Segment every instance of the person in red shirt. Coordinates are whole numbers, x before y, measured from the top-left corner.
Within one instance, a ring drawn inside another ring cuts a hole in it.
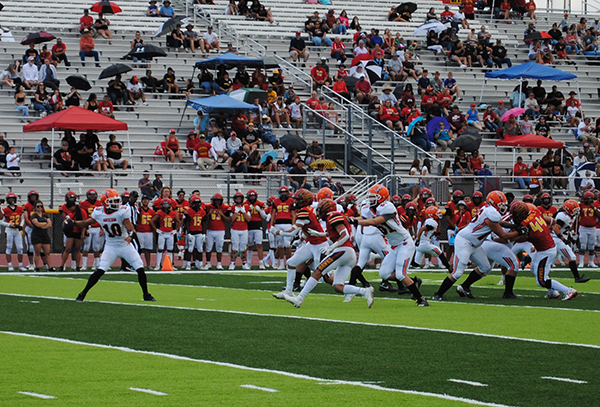
[[[385,51],[382,49],[381,48],[379,44],[375,44],[375,48],[371,51],[371,55],[373,59],[377,59],[378,58],[383,59],[385,56]]]
[[[265,204],[258,200],[258,196],[256,190],[250,189],[247,194],[245,204],[249,205],[250,220],[248,223],[248,245],[249,247],[247,257],[249,266],[252,264],[253,251],[253,247],[256,249],[259,260],[259,269],[265,269],[265,264],[263,260],[264,253],[263,252],[263,220],[267,219],[267,214],[265,210]]]
[[[346,60],[347,58],[345,54],[345,45],[338,36],[337,36],[332,44],[331,52],[330,57],[336,60],[338,65],[343,64]]]
[[[193,160],[197,170],[206,170],[210,171],[214,169],[217,164],[218,158],[211,144],[205,141],[205,134],[200,134],[198,139],[198,143],[196,144],[196,148],[193,154]]]
[[[87,29],[91,31],[93,31],[93,26],[94,22],[93,17],[89,16],[89,12],[88,8],[83,10],[84,15],[80,18],[80,33],[83,34],[84,30]]]
[[[387,127],[393,130],[395,128],[403,130],[402,122],[400,119],[400,115],[397,109],[392,105],[392,101],[388,99],[380,106],[379,113],[379,117],[380,121],[384,123]]]
[[[448,87],[444,87],[441,92],[437,95],[437,98],[438,106],[442,109],[444,116],[448,116],[449,112],[448,109],[451,105],[453,101],[453,98]]]
[[[336,80],[334,84],[332,90],[340,96],[348,100],[352,99],[351,98],[351,97],[346,84],[341,76],[336,76]]]
[[[530,180],[526,177],[529,175],[529,169],[526,163],[524,163],[522,157],[517,157],[517,161],[514,165],[513,170],[513,175],[515,178],[515,180],[521,189],[524,189],[529,187]]]
[[[12,260],[11,262],[13,244],[17,250],[18,263],[20,272],[28,270],[23,265],[23,241],[21,233],[23,221],[23,214],[24,210],[22,206],[17,205],[17,195],[11,192],[6,195],[6,201],[8,205],[1,210],[0,215],[0,219],[6,219],[3,223],[5,227],[6,239],[6,260],[8,264],[8,271],[13,271]]]
[[[541,177],[543,173],[540,163],[536,161],[530,169],[529,173],[530,177],[529,183],[530,193],[534,195],[538,194],[542,189],[542,181]]]
[[[98,103],[98,111],[99,113],[108,117],[114,118],[114,108],[113,104],[110,100],[110,96],[108,95],[104,95],[103,100]]]
[[[214,246],[216,250],[217,264],[217,270],[223,270],[221,262],[225,236],[225,222],[231,222],[231,217],[232,211],[229,205],[223,203],[223,197],[219,192],[213,196],[210,203],[204,207],[207,214],[208,220],[206,228],[206,243],[205,247],[206,257],[206,263],[203,269],[208,270],[211,266],[211,253]]]
[[[464,7],[464,12],[466,19],[472,20],[474,19],[475,1],[476,0],[462,0],[461,5],[465,6]]]
[[[454,13],[449,10],[449,6],[447,4],[444,8],[444,10],[440,15],[441,20],[439,20],[443,23],[450,22],[450,23],[454,22]]]
[[[421,108],[424,113],[428,113],[430,109],[433,108],[434,104],[437,100],[437,98],[433,93],[433,89],[431,88],[427,88],[422,96],[421,104]]]
[[[505,20],[509,20],[510,18],[510,11],[512,6],[508,0],[502,0],[501,4],[500,5],[500,12],[503,16]]]
[[[87,269],[88,254],[91,247],[94,258],[93,266],[94,270],[98,268],[100,257],[100,253],[104,245],[104,233],[98,222],[94,222],[87,230],[83,245],[82,271],[88,270]],[[103,206],[98,197],[96,190],[91,189],[86,192],[86,199],[79,205],[87,214],[88,218],[90,218],[95,208]]]
[[[331,199],[324,199],[318,204],[316,212],[318,217],[326,222],[326,232],[319,232],[312,229],[307,230],[309,235],[319,237],[327,237],[332,241],[332,246],[324,246],[320,251],[325,257],[316,268],[312,275],[307,281],[304,287],[297,297],[284,291],[282,298],[299,308],[308,294],[316,287],[320,278],[328,279],[331,273],[336,270],[331,284],[336,292],[347,294],[359,294],[366,298],[368,307],[372,307],[374,290],[373,286],[365,287],[358,287],[351,285],[344,285],[357,261],[355,252],[351,240],[351,228],[343,213],[336,212],[336,203]]]
[[[94,50],[95,46],[94,39],[92,38],[90,29],[86,28],[83,31],[83,35],[80,40],[80,51],[79,53],[81,61],[82,66],[85,66],[85,56],[93,56],[95,60],[96,67],[100,67],[99,60],[99,53]]]
[[[181,225],[181,221],[178,213],[173,208],[171,199],[167,198],[160,199],[160,209],[155,214],[150,223],[152,228],[158,235],[158,240],[157,244],[158,248],[157,255],[157,264],[154,270],[157,271],[161,269],[163,253],[167,254],[174,246],[174,236]]]
[[[372,96],[372,88],[370,83],[366,80],[364,76],[361,76],[359,80],[355,85],[357,100],[359,104],[367,104],[371,102]]]
[[[417,205],[413,202],[408,202],[405,207],[405,215],[400,216],[400,220],[404,228],[410,233],[413,238],[416,236],[416,229],[418,220],[417,211]]]
[[[580,259],[579,268],[583,268],[585,252],[587,250],[589,254],[589,259],[588,266],[592,268],[596,268],[595,262],[594,264],[596,240],[596,226],[600,218],[600,212],[593,202],[594,196],[592,192],[589,191],[584,193],[580,206],[580,212],[578,220],[579,228],[578,232],[581,250],[579,254]]]
[[[140,252],[141,251],[144,255],[146,267],[150,267],[151,253],[154,247],[154,234],[151,223],[156,213],[153,209],[149,207],[150,197],[144,195],[141,199],[141,205],[139,209],[139,214],[137,219],[136,232],[138,239]]]
[[[275,228],[281,230],[288,230],[295,222],[295,215],[293,209],[293,200],[291,199],[288,187],[282,186],[279,190],[279,197],[274,200],[273,205],[273,211],[271,215],[270,227],[271,226],[275,225]],[[285,258],[291,258],[291,238],[283,236],[277,236],[276,241],[276,250],[275,254],[276,262],[279,261],[278,268],[281,269],[285,269]]]
[[[576,98],[575,97],[576,93],[575,91],[571,91],[569,94],[569,98],[565,101],[565,106],[570,107],[568,106],[572,106],[572,102],[575,102],[575,106],[579,108],[581,107],[580,101]]]
[[[527,11],[527,15],[529,18],[537,21],[537,16],[535,12],[536,8],[537,8],[535,3],[534,0],[529,0],[525,5],[525,7]]]
[[[81,252],[80,252],[83,242],[83,238],[84,230],[76,226],[71,227],[67,226],[67,219],[73,220],[73,221],[84,220],[88,218],[87,213],[77,205],[77,196],[74,191],[69,191],[65,196],[65,204],[61,205],[58,212],[61,213],[63,221],[63,232],[65,236],[65,246],[62,254],[61,265],[58,271],[65,271],[65,265],[70,253],[72,257],[72,269],[80,270]]]
[[[317,90],[317,89],[321,88],[327,79],[328,75],[326,70],[323,66],[323,62],[319,62],[311,69],[311,77],[313,80],[313,90]]]
[[[57,38],[57,42],[52,47],[51,51],[53,52],[51,57],[54,62],[55,66],[62,60],[67,68],[71,65],[67,57],[66,52],[67,46],[63,43],[61,38]]]

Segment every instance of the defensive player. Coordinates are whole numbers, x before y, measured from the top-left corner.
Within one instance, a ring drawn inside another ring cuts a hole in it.
[[[424,210],[425,221],[417,233],[416,241],[418,242],[414,260],[413,267],[420,267],[422,261],[425,254],[438,257],[442,264],[447,268],[450,273],[452,272],[451,266],[440,248],[432,242],[433,236],[438,232],[439,228],[438,220],[442,218],[442,214],[437,206],[430,206]],[[430,264],[428,260],[426,264]]]
[[[205,241],[205,228],[207,221],[206,212],[202,207],[201,199],[199,195],[193,194],[190,198],[190,205],[185,214],[183,222],[187,235],[187,249],[195,262],[197,270],[203,267],[202,255]]]
[[[246,203],[250,209],[250,220],[248,223],[248,255],[247,253],[248,264],[252,265],[253,251],[253,247],[256,251],[259,259],[259,269],[265,269],[265,264],[263,260],[264,253],[263,252],[263,220],[266,220],[267,216],[264,203],[258,200],[258,196],[256,190],[252,189],[247,192],[245,205]]]
[[[234,194],[233,198],[234,204],[231,209],[231,214],[230,218],[231,226],[231,260],[229,268],[231,270],[235,269],[238,256],[242,258],[242,268],[246,270],[250,270],[250,264],[248,264],[246,255],[248,242],[248,223],[251,219],[250,210],[250,205],[244,203],[244,197],[243,193],[238,191]]]
[[[294,201],[294,208],[296,211],[296,217],[294,225],[289,230],[283,230],[273,227],[272,233],[278,236],[294,237],[299,234],[303,234],[307,236],[305,244],[301,245],[287,263],[287,276],[285,289],[281,292],[272,294],[275,298],[284,299],[285,294],[292,295],[295,279],[301,267],[312,260],[313,271],[320,262],[321,258],[321,251],[328,246],[327,238],[315,213],[312,207],[313,199],[313,194],[309,191],[305,189],[298,189],[293,197]]]
[[[571,248],[567,243],[569,239],[568,234],[579,214],[580,209],[577,201],[570,199],[563,204],[563,210],[557,213],[552,226],[552,234],[557,250],[557,257],[561,256],[568,261],[568,265],[575,279],[575,283],[585,283],[591,279],[579,274],[575,254]]]
[[[379,273],[381,278],[385,280],[391,279],[396,280],[400,280],[407,289],[413,294],[413,298],[416,299],[418,306],[429,306],[428,302],[421,294],[417,285],[407,274],[410,263],[415,251],[415,247],[414,242],[410,235],[401,223],[396,209],[393,204],[389,201],[389,190],[382,185],[376,184],[370,188],[368,197],[371,207],[375,207],[375,217],[370,219],[354,218],[353,223],[363,226],[376,226],[382,233],[390,244],[391,252],[385,256],[381,265]]]
[[[288,186],[281,186],[279,190],[279,197],[274,200],[269,230],[273,225],[280,230],[289,230],[294,223],[294,214],[291,208],[292,208],[293,201],[290,197]],[[291,238],[282,236],[276,236],[276,250],[275,254],[276,264],[276,268],[281,269],[285,269],[285,258],[291,258]]]
[[[136,225],[136,232],[140,247],[138,248],[144,255],[146,267],[150,267],[151,253],[154,247],[154,234],[151,223],[155,215],[155,210],[149,207],[150,199],[148,196],[142,196],[140,210]]]
[[[299,308],[308,294],[317,286],[319,278],[328,276],[335,271],[332,284],[336,292],[347,294],[360,294],[365,297],[369,308],[374,304],[373,287],[362,288],[344,284],[356,262],[356,256],[351,241],[351,230],[348,222],[342,213],[335,211],[337,204],[332,199],[324,199],[319,204],[316,212],[319,217],[326,221],[327,229],[326,233],[308,229],[307,234],[318,237],[328,237],[333,244],[322,246],[320,250],[324,258],[307,281],[298,296],[284,292],[284,299]]]
[[[88,254],[91,248],[93,251],[94,262],[93,263],[93,268],[97,269],[101,251],[104,244],[104,234],[102,229],[96,221],[87,229],[87,235],[84,240],[83,246],[82,271],[87,271]],[[98,200],[97,191],[93,189],[89,189],[86,194],[86,199],[80,205],[81,209],[85,210],[89,218],[96,207],[101,207],[102,203]]]
[[[68,224],[63,226],[64,238],[64,250],[62,254],[61,265],[59,271],[64,271],[66,261],[71,253],[72,261],[72,269],[76,269],[79,271],[81,257],[81,249],[83,242],[83,236],[84,230],[77,226]],[[88,218],[86,211],[82,210],[77,203],[77,196],[74,191],[69,191],[65,196],[65,204],[60,206],[59,211],[62,215],[63,223],[69,219],[74,220],[83,220]]]
[[[21,234],[23,221],[23,207],[17,204],[17,195],[11,192],[6,195],[6,202],[8,205],[1,210],[0,219],[4,219],[10,225],[5,228],[6,238],[6,258],[8,265],[8,271],[14,271],[12,260],[12,249],[14,245],[17,251],[18,266],[20,271],[28,271],[23,265],[23,238]]]
[[[89,291],[118,258],[126,260],[136,271],[138,275],[138,280],[143,292],[143,301],[157,301],[147,290],[147,278],[143,267],[143,263],[139,254],[131,243],[135,234],[135,229],[130,220],[130,211],[121,205],[121,199],[117,191],[108,188],[100,197],[103,207],[97,207],[92,213],[91,218],[74,221],[68,218],[67,222],[73,222],[77,228],[84,228],[97,221],[104,231],[106,236],[106,246],[101,256],[98,268],[90,277],[83,291],[77,296],[76,301],[82,302]]]
[[[579,225],[580,256],[579,267],[580,269],[584,267],[584,261],[585,251],[587,250],[589,254],[589,258],[588,267],[593,268],[597,267],[594,262],[596,241],[596,225],[599,220],[600,222],[600,211],[594,206],[593,199],[593,193],[589,191],[584,193],[581,205],[580,204]]]
[[[563,293],[563,300],[570,300],[578,295],[577,291],[549,278],[549,274],[552,263],[556,259],[557,250],[548,225],[541,214],[535,207],[531,207],[523,202],[515,200],[511,205],[510,209],[513,221],[516,227],[520,229],[520,234],[526,235],[536,250],[532,254],[531,270],[536,278],[536,282],[540,287],[548,289],[548,293],[545,298],[557,298],[561,295],[557,292]]]
[[[181,225],[181,221],[176,211],[172,209],[172,205],[171,200],[167,198],[162,198],[161,207],[155,214],[151,222],[151,226],[158,235],[157,244],[158,248],[157,255],[157,263],[154,270],[161,270],[163,251],[166,255],[173,247],[174,243],[174,236]]]
[[[220,193],[216,193],[211,200],[211,203],[205,206],[205,211],[207,212],[208,220],[206,228],[206,243],[205,247],[206,257],[206,262],[204,269],[208,270],[211,266],[211,258],[213,247],[214,247],[216,251],[217,263],[216,270],[223,270],[222,263],[222,254],[225,237],[225,221],[230,222],[231,216],[231,211],[229,205],[223,203],[223,197]]]

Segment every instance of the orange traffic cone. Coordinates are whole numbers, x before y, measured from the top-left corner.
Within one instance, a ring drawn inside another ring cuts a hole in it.
[[[162,269],[162,271],[174,271],[174,268],[169,254],[165,254]]]

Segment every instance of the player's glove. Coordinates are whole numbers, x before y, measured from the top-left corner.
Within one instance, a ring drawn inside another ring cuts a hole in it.
[[[358,219],[356,218],[348,217],[346,218],[348,222],[352,225],[356,227],[358,226]]]
[[[279,233],[277,233],[279,230],[273,226],[272,225],[270,229],[269,227],[269,232],[274,235],[276,236]]]
[[[323,246],[325,247],[321,247],[320,252],[323,254],[321,255],[327,256],[331,253],[333,249],[332,250],[331,246]]]
[[[529,230],[528,227],[524,226],[521,226],[517,227],[518,234],[522,236],[528,234]]]
[[[322,233],[309,228],[307,231],[308,234],[312,236],[321,236],[322,234]]]

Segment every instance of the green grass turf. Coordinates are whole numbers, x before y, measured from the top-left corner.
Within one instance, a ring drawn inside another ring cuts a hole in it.
[[[438,393],[509,405],[550,407],[567,405],[594,406],[600,391],[596,362],[600,356],[600,350],[573,346],[546,344],[436,332],[408,330],[389,327],[355,325],[331,322],[280,318],[91,302],[85,303],[39,298],[35,303],[26,298],[0,295],[0,307],[4,312],[2,329],[165,353],[309,375],[327,379],[376,382],[385,387]],[[130,386],[148,388],[169,393],[171,384],[190,392],[189,378],[175,370],[171,371],[149,362],[144,364],[155,373],[143,376],[133,368],[122,367],[116,372],[109,368],[103,373],[105,359],[88,350],[80,357],[57,356],[48,360],[43,355],[29,354],[17,345],[19,352],[6,359],[17,365],[37,364],[46,387],[18,389],[56,395],[49,386],[56,383],[60,388],[71,387],[68,380],[52,367],[60,359],[71,360],[70,367],[75,375],[88,378],[95,389],[102,384],[95,377],[112,380],[107,397],[119,397]],[[214,391],[220,394],[221,377],[217,374],[196,383],[195,389],[199,386],[217,386]],[[553,376],[590,381],[585,385],[541,380],[541,376]],[[489,387],[476,387],[448,382],[448,378],[486,382]],[[335,315],[335,303],[325,297],[317,306]],[[126,286],[130,294],[134,287],[128,284],[104,283],[102,288]],[[421,309],[411,308],[409,312],[427,318]],[[159,386],[163,381],[155,375],[166,375],[167,388]],[[215,404],[236,403],[227,398],[217,400]],[[275,384],[250,382],[255,385],[278,388]],[[82,369],[89,372],[87,376],[76,374]],[[30,377],[26,368],[19,377]],[[300,386],[304,392],[310,393],[310,387]],[[169,287],[179,292],[186,291],[180,287]],[[131,376],[141,379],[132,385]],[[51,279],[34,279],[48,284]],[[31,385],[38,383],[32,373]],[[307,401],[304,405],[318,405]]]
[[[345,384],[323,385],[320,381],[289,377],[273,373],[242,370],[236,368],[182,360],[174,360],[166,357],[120,351],[59,342],[43,339],[0,334],[3,368],[0,404],[8,406],[37,406],[41,405],[70,406],[280,406],[335,406],[339,405],[358,406],[391,404],[423,407],[466,406],[466,403],[410,394],[377,390]],[[55,400],[43,400],[18,393],[19,390],[55,396]],[[166,397],[131,391],[130,387],[148,389],[167,393]],[[239,387],[247,384],[279,390],[275,393]]]

